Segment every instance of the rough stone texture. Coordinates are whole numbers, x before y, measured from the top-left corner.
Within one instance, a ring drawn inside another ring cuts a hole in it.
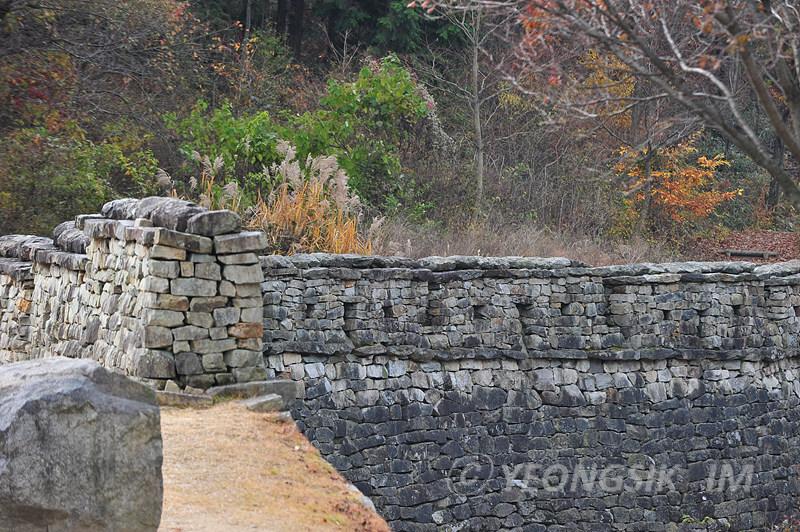
[[[454,257],[395,262],[386,258],[309,255],[263,258],[264,344],[268,373],[302,382],[304,393],[290,408],[302,431],[338,470],[372,499],[394,530],[675,530],[685,515],[728,520],[735,529],[762,529],[790,507],[800,493],[800,480],[792,469],[800,460],[800,318],[800,262],[768,266],[737,263],[692,263],[591,268],[565,259]]]
[[[82,230],[78,229],[74,221],[67,221],[57,226],[53,232],[55,246],[64,251],[81,254],[85,253],[86,247],[89,243],[89,239]]]
[[[160,520],[162,499],[160,418],[155,394],[152,390],[99,366],[94,361],[51,358],[0,366],[0,475],[0,529],[21,531],[60,530],[156,531]]]
[[[221,254],[238,254],[253,251],[259,252],[264,250],[267,246],[268,242],[265,234],[261,232],[243,232],[237,234],[214,236],[214,244],[216,253]]]
[[[210,237],[218,235],[239,232],[241,229],[241,219],[239,215],[232,211],[228,210],[219,210],[199,213],[190,218],[187,223],[187,232]]]
[[[176,231],[182,232],[186,231],[189,219],[195,215],[206,211],[206,210],[192,202],[170,198],[170,201],[160,203],[150,211],[147,218],[151,220],[155,226],[161,227]]]
[[[85,215],[56,227],[55,240],[21,235],[0,236],[0,363],[59,355],[77,358],[91,358],[162,390],[171,378],[180,386],[207,387],[222,383],[265,379],[263,358],[241,355],[242,350],[261,353],[261,304],[260,291],[261,270],[255,254],[226,255],[222,262],[214,252],[212,238],[183,232],[190,219],[221,220],[221,227],[215,225],[218,237],[232,236],[232,242],[259,242],[258,233],[219,234],[220,228],[233,227],[229,213],[218,217],[193,204],[169,198],[146,198],[142,200],[117,200],[104,205],[101,215]],[[191,348],[195,340],[208,358],[204,366]],[[222,267],[235,268],[222,286]],[[217,311],[223,324],[216,323],[210,312]],[[79,249],[85,243],[85,254],[65,251]],[[226,354],[232,365],[224,365]]]
[[[563,258],[432,257],[415,261],[404,258],[321,254],[254,258],[265,242],[263,233],[214,235],[212,252],[205,254],[156,242],[155,211],[189,213],[189,206],[150,198],[118,207],[125,219],[81,218],[79,223],[91,241],[85,255],[62,252],[49,239],[11,235],[0,239],[0,362],[62,354],[93,358],[160,388],[209,389],[209,394],[268,393],[300,386],[299,400],[288,399],[299,425],[329,461],[372,498],[395,529],[652,530],[672,529],[685,514],[729,519],[739,529],[761,528],[788,507],[800,488],[791,467],[800,460],[800,367],[797,348],[800,327],[800,262],[764,266],[742,263],[644,264],[597,268]],[[643,460],[657,467],[661,488],[634,483]],[[609,487],[606,473],[620,470],[635,490]],[[252,264],[260,264],[264,281],[252,276]],[[256,382],[269,377],[291,378],[268,385]],[[746,490],[740,482],[745,471],[754,473]],[[740,484],[718,489],[720,479]],[[571,476],[559,487],[561,468]]]
[[[271,412],[283,410],[286,405],[284,400],[279,394],[268,394],[247,399],[238,403],[244,406],[249,410],[255,412]]]
[[[138,207],[139,201],[131,198],[126,198],[124,199],[114,200],[107,203],[103,206],[100,213],[103,217],[113,219],[134,219],[135,217],[136,208]]]
[[[173,406],[199,408],[205,408],[213,406],[213,398],[206,395],[165,391],[157,391],[157,395],[159,406]]]
[[[160,227],[156,229],[154,239],[155,244],[160,244],[193,252],[206,254],[211,252],[213,245],[212,240],[206,237],[169,230]]]

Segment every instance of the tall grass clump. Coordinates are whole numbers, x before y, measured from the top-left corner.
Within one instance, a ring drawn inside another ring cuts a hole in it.
[[[335,157],[327,156],[307,157],[303,166],[297,159],[296,149],[286,141],[280,141],[277,148],[284,161],[263,170],[268,181],[277,183],[265,199],[259,194],[247,222],[249,227],[264,231],[276,253],[287,254],[317,252],[371,254],[372,248],[370,239],[359,232],[359,219],[361,212],[361,205],[358,197],[352,194],[347,184],[347,175],[338,165]]]

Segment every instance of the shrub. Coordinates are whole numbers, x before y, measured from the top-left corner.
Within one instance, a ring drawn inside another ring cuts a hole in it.
[[[27,128],[18,130],[2,138],[0,142],[0,233],[16,232],[49,235],[56,225],[80,213],[95,212],[113,195],[106,179],[108,165],[127,161],[123,154],[116,151],[113,146],[95,144],[85,139],[79,134],[72,135],[67,131],[52,133],[43,128]]]

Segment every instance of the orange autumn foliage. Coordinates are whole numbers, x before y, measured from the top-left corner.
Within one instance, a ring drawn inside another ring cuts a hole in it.
[[[657,150],[653,157],[650,187],[654,214],[663,213],[672,222],[676,224],[697,223],[708,217],[721,203],[741,194],[743,190],[721,191],[721,185],[716,178],[716,170],[722,166],[731,166],[722,154],[709,158],[705,156],[694,157],[699,152],[695,145],[702,133],[698,131],[679,144],[666,148]],[[634,150],[625,147],[618,150],[625,158],[614,167],[614,172],[621,177],[627,177],[634,182],[628,189],[629,199],[627,200],[632,207],[642,204],[645,200],[647,182],[643,162],[646,156],[646,149]]]

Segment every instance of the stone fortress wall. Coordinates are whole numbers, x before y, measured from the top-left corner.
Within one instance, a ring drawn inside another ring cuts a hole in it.
[[[264,379],[265,371],[262,357],[261,292],[262,273],[256,253],[267,245],[263,232],[241,232],[241,219],[232,211],[209,211],[189,202],[156,197],[140,200],[118,200],[105,205],[100,215],[82,215],[55,228],[54,239],[16,235],[0,236],[0,363],[58,355],[93,359],[162,390],[170,379],[181,385],[205,389],[213,385]]]
[[[264,345],[268,372],[302,381],[307,392],[292,408],[302,430],[332,464],[373,500],[394,530],[672,530],[686,517],[725,519],[734,530],[763,529],[796,504],[800,489],[800,361],[797,348],[800,329],[800,262],[766,266],[743,263],[648,264],[595,268],[564,259],[453,257],[416,260],[318,255],[261,258],[264,274]]]
[[[111,201],[99,215],[81,216],[56,228],[54,238],[0,236],[0,362],[59,355],[91,358],[160,389],[171,379],[184,389],[278,377],[293,379],[303,391],[291,410],[301,429],[331,463],[373,500],[394,530],[667,530],[675,528],[685,517],[727,519],[735,530],[762,529],[794,505],[800,493],[800,367],[797,348],[800,329],[800,262],[765,266],[742,263],[646,264],[596,268],[565,259],[455,257],[420,259],[328,255],[264,256],[265,235],[241,230],[239,217],[228,211],[207,211],[189,203],[165,198]]]

